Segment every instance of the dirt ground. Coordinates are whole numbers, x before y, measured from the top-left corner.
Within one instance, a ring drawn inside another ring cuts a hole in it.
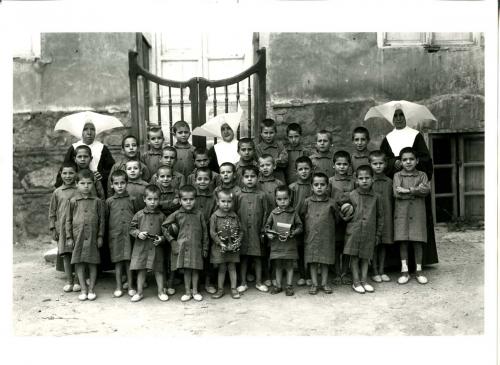
[[[361,295],[354,293],[349,286],[336,286],[331,296],[321,292],[316,296],[308,295],[306,287],[296,288],[296,296],[290,297],[260,293],[253,287],[238,301],[228,295],[216,301],[205,295],[205,301],[181,303],[179,293],[164,304],[156,298],[154,283],[145,292],[145,298],[140,303],[131,303],[128,296],[116,299],[112,297],[115,276],[106,273],[98,283],[96,290],[98,297],[95,302],[78,302],[77,293],[63,293],[64,276],[43,260],[43,253],[50,248],[50,244],[20,243],[14,246],[13,267],[13,333],[18,336],[124,335],[306,335],[479,335],[484,333],[484,230],[473,230],[451,232],[445,227],[436,227],[440,263],[426,269],[430,283],[420,286],[413,278],[407,285],[399,286],[396,281],[375,285],[376,293]],[[392,273],[391,277],[395,279],[398,273]]]

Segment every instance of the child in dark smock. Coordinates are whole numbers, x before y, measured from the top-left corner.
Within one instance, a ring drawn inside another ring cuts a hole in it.
[[[288,142],[286,146],[286,150],[288,155],[288,162],[287,166],[285,170],[285,178],[287,184],[291,184],[297,181],[296,166],[296,162],[297,158],[310,155],[311,151],[302,144],[302,130],[301,126],[297,123],[292,123],[287,126],[286,130]]]
[[[73,270],[71,264],[71,255],[74,247],[67,246],[65,230],[65,216],[70,199],[78,192],[75,183],[75,176],[78,168],[74,162],[66,162],[62,165],[60,174],[63,184],[54,191],[51,198],[49,208],[49,229],[53,240],[57,242],[58,256],[62,258],[66,277],[66,283],[63,288],[63,292],[80,291],[80,284],[73,284]]]
[[[374,192],[378,193],[382,201],[383,209],[384,213],[383,218],[384,223],[381,237],[380,244],[376,246],[372,263],[373,273],[372,280],[378,283],[391,281],[390,277],[385,272],[385,267],[386,246],[394,244],[393,209],[394,204],[393,191],[393,180],[386,176],[384,172],[386,167],[386,155],[382,151],[378,150],[370,153],[369,157],[370,165],[374,173],[372,188]]]
[[[410,147],[406,147],[400,150],[400,157],[403,169],[394,175],[393,184],[393,191],[395,199],[394,220],[394,241],[400,242],[401,270],[401,275],[397,282],[400,284],[405,284],[409,281],[408,262],[408,246],[413,245],[416,268],[415,276],[418,283],[425,284],[429,281],[422,273],[422,245],[427,242],[426,212],[425,205],[425,196],[430,193],[430,185],[426,173],[416,170],[418,162],[415,150]]]
[[[277,129],[275,121],[269,118],[265,118],[260,125],[260,132],[261,142],[256,145],[256,156],[259,158],[264,155],[268,154],[272,156],[276,164],[276,168],[275,175],[277,179],[284,182],[285,178],[284,170],[288,167],[288,156],[287,151],[283,144],[275,140],[277,133]]]
[[[272,155],[268,154],[263,154],[258,160],[259,173],[258,180],[258,189],[262,190],[266,195],[270,207],[272,208],[276,207],[275,196],[275,191],[278,186],[284,186],[284,181],[276,178],[275,171],[276,167],[276,163]]]
[[[209,166],[211,162],[208,152],[205,147],[198,147],[194,152],[194,163],[195,167],[193,171],[187,176],[186,183],[194,186],[196,177],[195,175],[198,168],[210,167]],[[221,184],[221,178],[219,174],[213,171],[212,170],[210,184],[210,188],[213,192],[215,188]]]
[[[355,181],[350,173],[351,169],[351,158],[349,153],[342,150],[334,152],[333,160],[335,175],[329,178],[330,191],[331,197],[335,200],[341,199],[355,189]],[[344,240],[346,229],[346,222],[338,219],[335,234],[335,243],[336,247],[335,252],[335,270],[336,276],[334,279],[334,283],[338,285],[341,284],[349,285],[353,282],[349,277],[348,273],[349,269],[349,261],[350,259],[348,255],[343,255],[344,244]]]
[[[145,164],[151,174],[155,173],[161,165],[162,150],[164,142],[164,136],[161,127],[150,127],[147,132],[148,144],[147,149],[143,148],[140,153],[140,161]]]
[[[103,244],[103,239],[105,228],[105,212],[104,203],[90,192],[94,184],[94,174],[89,170],[80,170],[76,176],[77,189],[78,191],[70,200],[66,217],[65,233],[66,235],[66,243],[69,247],[73,247],[71,259],[71,264],[75,264],[75,267],[81,287],[81,293],[78,298],[81,300],[95,300],[97,296],[94,289],[97,275],[97,266],[100,262],[100,255],[99,250]],[[89,273],[89,282],[88,289],[85,279],[86,268]]]
[[[162,166],[166,166],[170,167],[174,170],[172,182],[172,186],[177,189],[184,185],[185,185],[186,181],[185,176],[181,173],[175,170],[177,159],[177,150],[173,147],[167,146],[162,149],[162,156],[160,162]],[[156,184],[158,177],[156,173],[151,177],[150,183]]]
[[[215,188],[214,192],[215,196],[219,191],[223,190],[227,190],[232,191],[233,195],[241,191],[241,189],[237,181],[236,169],[235,165],[229,162],[224,162],[226,163],[221,164],[219,171],[220,172],[221,184]]]
[[[163,269],[164,271],[164,256],[162,247],[160,246],[165,240],[162,234],[162,223],[165,219],[165,216],[158,208],[160,196],[160,189],[155,185],[149,185],[145,188],[143,199],[145,207],[134,215],[130,224],[130,235],[136,238],[133,247],[130,266],[130,270],[137,271],[137,293],[131,297],[131,302],[137,302],[143,299],[143,292],[147,271],[152,270],[156,279],[157,287],[157,293],[159,301],[168,301],[168,295],[163,292],[164,284]]]
[[[236,172],[236,180],[237,184],[241,187],[243,186],[242,178],[243,174],[243,169],[249,166],[258,166],[255,155],[255,144],[253,140],[249,138],[241,138],[238,142],[238,149],[237,151],[240,157],[239,161],[235,164]]]
[[[295,164],[296,174],[297,180],[293,183],[289,185],[291,195],[290,198],[292,207],[298,212],[300,213],[303,202],[312,194],[311,183],[312,163],[309,157],[301,156],[296,159]],[[309,277],[304,260],[304,233],[297,235],[296,239],[298,243],[298,253],[299,257],[298,261],[299,277],[297,284],[298,286],[309,285],[309,287],[312,283]]]
[[[176,141],[174,145],[177,152],[177,161],[174,168],[175,171],[180,173],[186,178],[193,171],[194,167],[194,155],[195,147],[189,143],[189,138],[191,134],[189,124],[185,121],[181,120],[174,123],[173,127],[172,127]]]
[[[80,145],[75,148],[75,158],[74,160],[77,166],[77,171],[83,170],[90,169],[90,163],[92,159],[92,153],[90,148],[86,145]],[[102,184],[100,180],[96,180],[94,175],[94,183],[91,189],[91,194],[97,197],[102,200],[106,199],[105,198],[105,192]]]
[[[125,163],[125,171],[128,177],[127,190],[130,196],[134,198],[136,203],[139,210],[145,207],[144,198],[143,200],[145,189],[149,184],[141,178],[141,166],[139,161],[134,160],[130,160]],[[111,180],[108,185],[111,187]]]
[[[213,241],[211,248],[210,263],[218,265],[218,288],[211,298],[218,299],[224,295],[224,283],[227,270],[229,273],[231,292],[232,299],[239,299],[240,295],[237,289],[237,282],[236,263],[240,263],[240,256],[239,251],[242,237],[240,221],[238,216],[233,209],[234,194],[229,189],[221,189],[216,194],[218,208],[212,215],[210,219],[210,236]]]
[[[122,170],[117,170],[112,173],[110,178],[111,184],[114,194],[106,200],[106,214],[108,225],[108,240],[111,262],[115,264],[115,273],[116,287],[113,296],[117,298],[123,296],[122,287],[122,273],[126,272],[128,287],[128,295],[133,296],[137,293],[134,288],[132,274],[130,270],[130,262],[132,251],[132,241],[129,233],[130,229],[130,223],[138,209],[137,208],[136,200],[127,192],[127,184],[128,178],[126,173]]]
[[[203,258],[208,256],[208,232],[204,217],[202,212],[195,208],[196,200],[196,188],[191,185],[185,185],[179,189],[181,204],[181,208],[167,217],[162,226],[164,234],[167,239],[170,243],[172,248],[171,265],[173,270],[184,269],[184,276],[185,294],[181,297],[181,301],[185,302],[193,299],[200,302],[203,298],[198,291],[199,272],[203,269]],[[177,237],[174,237],[175,231],[178,231]]]
[[[334,175],[334,170],[332,161],[333,157],[333,153],[331,150],[331,146],[332,140],[331,133],[325,130],[322,130],[316,133],[316,151],[309,156],[313,164],[313,172],[321,172],[327,175],[328,178]]]
[[[369,156],[370,152],[367,147],[370,140],[369,131],[364,127],[356,127],[352,133],[352,143],[354,147],[354,150],[351,156],[352,166],[352,172],[357,171],[357,168],[363,165],[369,165]]]
[[[257,188],[257,184],[258,168],[254,166],[248,166],[242,169],[243,176],[242,180],[244,185],[239,193],[236,194],[235,209],[241,221],[243,237],[240,253],[240,258],[241,262],[240,269],[240,273],[241,285],[237,288],[240,293],[248,290],[247,279],[247,273],[248,261],[251,260],[255,263],[256,287],[259,291],[268,292],[268,287],[262,281],[262,262],[265,252],[261,238],[264,232],[265,223],[269,209],[268,202],[265,193]]]
[[[290,296],[294,295],[292,283],[293,277],[293,269],[295,261],[298,259],[297,243],[295,236],[303,232],[302,223],[296,211],[290,204],[290,191],[288,187],[284,186],[278,186],[275,192],[275,199],[277,207],[272,210],[266,222],[266,234],[271,246],[270,257],[275,266],[276,274],[276,285],[272,287],[271,294],[279,294],[282,290],[282,278],[283,270],[286,270],[286,295]]]
[[[373,172],[370,166],[366,165],[361,165],[356,171],[356,176],[357,188],[349,194],[349,202],[354,207],[354,212],[352,216],[342,216],[349,221],[346,230],[344,253],[346,255],[350,255],[353,280],[352,288],[356,292],[361,294],[374,292],[374,288],[367,282],[368,263],[373,257],[375,247],[379,244],[382,233],[383,223],[383,208],[380,196],[372,190],[373,178]]]

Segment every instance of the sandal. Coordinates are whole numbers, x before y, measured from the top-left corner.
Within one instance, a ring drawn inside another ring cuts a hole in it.
[[[81,286],[78,284],[74,284],[72,288],[73,293],[74,292],[78,292],[81,291]]]
[[[66,292],[72,292],[73,290],[73,285],[71,284],[67,284],[63,287],[63,291]]]
[[[131,297],[135,296],[137,293],[137,291],[133,289],[129,289],[128,291],[128,295]]]
[[[316,295],[318,292],[318,287],[315,285],[311,285],[310,289],[309,290],[309,294],[314,295]]]
[[[422,284],[427,284],[428,280],[422,273],[422,271],[416,271],[416,279],[418,283],[424,285]]]
[[[274,294],[278,294],[282,292],[283,291],[281,287],[273,286],[272,287],[270,291],[270,293],[274,295]]]
[[[161,293],[162,294],[158,294],[158,299],[163,302],[168,301],[169,298],[167,294]]]
[[[410,276],[408,272],[406,272],[408,271],[400,273],[402,274],[398,279],[398,284],[402,284],[401,285],[408,283]]]
[[[353,283],[352,285],[352,289],[356,292],[360,294],[365,294],[366,291],[365,290],[363,286],[359,282],[357,283]]]
[[[219,288],[216,292],[211,295],[211,298],[216,299],[218,299],[224,296],[224,294],[225,294],[223,289]]]
[[[374,287],[369,284],[365,282],[361,282],[362,287],[364,288],[365,292],[369,293],[373,293],[374,291]]]
[[[340,278],[341,280],[342,285],[351,285],[353,282],[351,278],[348,274],[341,274]]]
[[[118,289],[113,292],[113,296],[114,298],[118,298],[122,296],[123,294],[124,293],[120,290]]]
[[[187,294],[182,295],[181,300],[182,302],[186,302],[192,299],[192,297],[191,293]]]
[[[381,283],[382,281],[381,275],[376,274],[378,275],[373,275],[371,278],[372,281],[377,283]]]
[[[89,292],[87,296],[87,299],[91,301],[95,300],[97,297],[97,295],[93,292]]]
[[[388,275],[384,274],[381,274],[381,278],[383,282],[390,282],[391,280],[391,279]]]
[[[232,287],[231,291],[231,295],[233,299],[239,299],[241,298],[240,294],[237,289],[233,289]]]
[[[143,294],[138,294],[137,292],[136,294],[132,296],[131,301],[132,302],[138,302],[142,300],[143,298]]]
[[[333,292],[332,288],[330,286],[326,285],[322,286],[322,290],[326,293],[324,294],[332,294]]]
[[[78,297],[78,298],[80,301],[84,301],[88,299],[87,296],[87,294],[85,293],[81,293]]]
[[[196,301],[201,301],[203,300],[203,296],[199,293],[195,293],[194,295],[193,293],[193,299]]]
[[[285,292],[286,296],[292,296],[294,295],[294,291],[293,286],[289,285],[290,286],[286,286]]]

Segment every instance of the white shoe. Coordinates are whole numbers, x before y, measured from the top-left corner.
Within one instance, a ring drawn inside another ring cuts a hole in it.
[[[246,285],[242,285],[237,287],[237,291],[240,293],[242,293],[248,290],[248,285],[244,284]]]
[[[163,294],[159,294],[158,296],[159,300],[165,302],[166,300],[167,302],[169,298],[167,294],[161,293]]]
[[[169,295],[174,295],[176,292],[177,291],[173,288],[167,288],[166,293]]]
[[[267,286],[264,284],[256,284],[256,289],[262,292],[267,292],[269,291],[268,286]]]
[[[382,281],[382,279],[380,275],[375,275],[371,277],[371,280],[377,283],[381,283]]]
[[[311,286],[312,284],[312,280],[310,279],[306,279],[306,284],[307,286]]]
[[[84,301],[87,300],[87,294],[85,293],[81,293],[78,297],[78,298],[80,301]]]
[[[301,278],[297,281],[297,286],[304,286],[306,283],[305,279]]]
[[[136,293],[136,294],[132,296],[131,301],[132,302],[138,302],[143,299],[143,295],[141,294]]]
[[[216,290],[214,286],[210,285],[209,286],[205,286],[205,289],[207,293],[212,294],[216,293],[217,290]]]
[[[353,284],[352,285],[352,289],[356,292],[360,294],[365,294],[366,291],[365,291],[364,287],[360,284],[357,285]]]
[[[402,274],[398,279],[398,284],[404,284],[408,283],[410,277],[408,272],[402,272]]]
[[[184,294],[183,296],[182,294],[181,300],[182,302],[186,302],[192,299],[192,298],[191,294]]]
[[[113,297],[118,298],[122,296],[123,294],[124,293],[120,290],[115,290],[113,293]]]
[[[128,295],[131,297],[135,296],[137,293],[137,291],[133,289],[129,289],[128,291]]]
[[[384,274],[382,274],[381,277],[382,281],[385,282],[390,282],[391,280],[391,279],[388,275]]]
[[[63,291],[67,293],[68,292],[72,292],[73,286],[72,284],[67,284],[63,287]]]
[[[418,271],[416,274],[416,279],[419,284],[426,284],[428,283],[428,279],[420,272],[422,271]]]
[[[374,287],[367,283],[362,282],[364,283],[361,283],[362,287],[364,288],[365,292],[369,293],[373,293],[374,291]]]
[[[273,285],[271,281],[272,280],[265,280],[263,284],[269,287],[272,285]],[[275,281],[274,279],[273,281]]]
[[[197,293],[193,295],[193,299],[196,301],[202,301],[203,299],[202,295],[198,293]]]
[[[124,282],[126,283],[123,283],[122,288],[123,286],[123,289],[127,290],[128,288],[128,282]]]
[[[96,299],[97,297],[98,296],[94,293],[88,293],[87,297],[88,299],[88,300],[92,301]]]
[[[73,292],[77,292],[81,291],[81,286],[78,284],[74,284],[72,290]]]

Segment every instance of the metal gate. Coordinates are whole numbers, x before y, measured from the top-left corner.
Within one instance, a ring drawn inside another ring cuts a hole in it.
[[[266,116],[266,51],[263,47],[257,51],[257,60],[255,64],[239,74],[229,78],[218,80],[211,80],[201,77],[194,77],[186,81],[176,81],[162,78],[149,72],[138,61],[138,52],[129,51],[129,73],[130,85],[132,133],[137,136],[143,145],[146,140],[147,128],[152,125],[167,125],[169,140],[173,145],[172,127],[176,120],[184,120],[190,113],[189,121],[193,129],[204,124],[210,116],[215,116],[221,112],[235,112],[239,102],[246,113],[246,123],[242,123],[237,133],[237,137],[253,137],[257,135],[258,125]],[[192,141],[194,146],[205,146],[207,142],[206,137],[193,136]],[[149,111],[151,107],[156,110],[155,114]],[[154,114],[156,121],[151,121]]]

